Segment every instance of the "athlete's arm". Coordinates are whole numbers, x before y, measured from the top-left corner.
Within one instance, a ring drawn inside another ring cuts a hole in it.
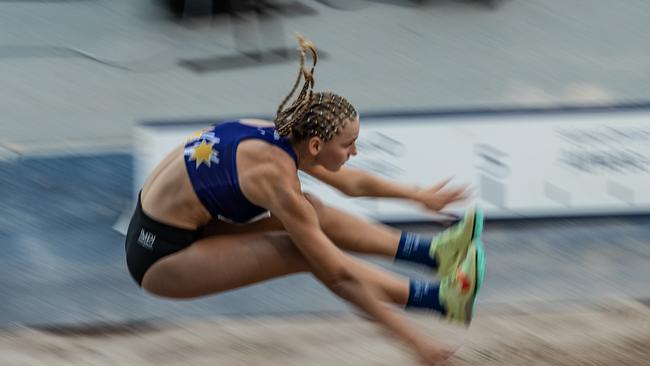
[[[404,318],[384,304],[388,299],[383,292],[366,284],[356,272],[350,258],[331,242],[320,228],[317,215],[313,207],[301,192],[298,178],[291,170],[294,163],[288,159],[290,165],[273,167],[258,177],[256,186],[251,195],[255,203],[268,208],[282,223],[295,244],[311,266],[313,274],[326,286],[337,295],[353,304],[391,330],[403,340],[417,348],[425,338]]]
[[[403,185],[383,179],[362,170],[343,167],[336,172],[330,171],[321,166],[314,166],[305,171],[312,176],[337,189],[346,195],[353,197],[385,197],[404,198],[409,199],[413,197],[418,188],[414,186]]]
[[[349,196],[354,197],[379,197],[409,199],[421,203],[427,208],[436,211],[440,210],[451,203],[468,199],[469,193],[466,186],[444,189],[450,179],[442,181],[432,187],[424,188],[391,181],[358,169],[342,167],[339,171],[333,172],[328,170],[321,166],[314,166],[305,171],[309,174]]]

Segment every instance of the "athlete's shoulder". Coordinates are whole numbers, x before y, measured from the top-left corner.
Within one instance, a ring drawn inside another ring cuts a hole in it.
[[[278,147],[261,140],[250,139],[243,142],[238,149],[237,162],[240,187],[250,201],[256,204],[269,209],[275,207],[274,198],[288,191],[294,191],[300,189],[296,167],[292,159]]]
[[[239,155],[245,159],[255,161],[260,164],[268,165],[270,168],[284,173],[289,172],[296,172],[296,164],[292,157],[288,154],[280,147],[267,141],[260,139],[249,139],[241,142],[238,151]]]

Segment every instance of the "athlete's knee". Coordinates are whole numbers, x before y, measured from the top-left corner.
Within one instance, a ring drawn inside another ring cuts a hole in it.
[[[305,197],[311,204],[315,210],[319,219],[321,226],[326,225],[329,220],[329,209],[327,205],[314,195],[308,193],[304,193]]]

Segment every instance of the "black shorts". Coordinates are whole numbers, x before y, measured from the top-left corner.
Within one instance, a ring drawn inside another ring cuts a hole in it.
[[[134,280],[141,286],[143,277],[145,273],[155,262],[164,257],[179,251],[187,247],[196,241],[201,237],[201,230],[189,230],[176,227],[161,223],[149,217],[143,212],[139,195],[138,197],[138,203],[130,222],[126,237],[126,243],[125,243],[127,266]]]

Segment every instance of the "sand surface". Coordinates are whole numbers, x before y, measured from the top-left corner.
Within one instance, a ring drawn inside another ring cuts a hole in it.
[[[177,319],[169,322],[92,326],[82,326],[74,328],[13,328],[0,332],[0,365],[388,365],[418,365],[409,350],[397,344],[374,323],[350,314],[239,317],[235,318]],[[492,306],[478,313],[470,328],[465,329],[442,322],[427,314],[409,314],[411,320],[418,323],[427,333],[450,344],[461,346],[448,365],[648,365],[650,361],[650,308],[637,301],[610,301],[605,304],[526,304],[518,306]]]

